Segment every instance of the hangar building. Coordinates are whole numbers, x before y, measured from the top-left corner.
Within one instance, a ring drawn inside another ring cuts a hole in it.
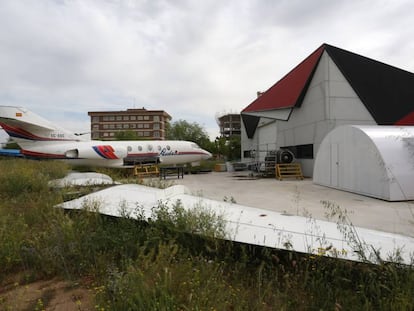
[[[241,129],[242,162],[263,161],[268,153],[283,148],[289,148],[301,164],[304,176],[312,176],[316,155],[325,136],[335,128],[341,125],[414,125],[414,74],[409,72],[327,44],[323,44],[298,65],[265,92],[259,93],[257,98],[241,112],[243,125]]]

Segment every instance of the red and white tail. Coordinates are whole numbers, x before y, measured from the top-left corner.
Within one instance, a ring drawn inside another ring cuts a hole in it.
[[[79,141],[80,139],[74,134],[58,126],[53,124],[47,120],[24,108],[11,106],[0,106],[0,125],[7,133],[20,147],[25,148],[39,141],[46,142],[60,142]]]

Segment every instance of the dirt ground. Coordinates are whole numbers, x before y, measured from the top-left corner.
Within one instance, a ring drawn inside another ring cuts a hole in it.
[[[74,310],[79,311],[95,310],[94,297],[94,293],[93,288],[89,288],[86,284],[80,284],[61,280],[56,278],[49,280],[39,280],[34,282],[22,284],[18,281],[21,277],[16,275],[6,280],[0,286],[0,310],[21,311],[31,310],[60,311],[70,311]]]

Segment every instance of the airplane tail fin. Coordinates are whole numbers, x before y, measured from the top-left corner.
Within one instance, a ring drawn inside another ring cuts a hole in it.
[[[58,142],[79,141],[79,137],[72,133],[58,126],[53,124],[45,119],[26,109],[21,107],[5,106],[0,106],[0,125],[15,142],[24,148],[38,141],[49,142]]]

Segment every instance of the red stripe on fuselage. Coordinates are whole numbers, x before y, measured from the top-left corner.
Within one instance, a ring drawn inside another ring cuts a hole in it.
[[[114,148],[110,145],[99,145],[97,146],[93,146],[92,148],[102,157],[106,159],[112,159],[110,160],[118,159],[118,157],[115,153],[115,152]]]
[[[66,158],[65,155],[61,154],[54,154],[38,152],[31,151],[22,149],[21,152],[24,156],[33,157],[33,158],[50,159],[62,159]]]

